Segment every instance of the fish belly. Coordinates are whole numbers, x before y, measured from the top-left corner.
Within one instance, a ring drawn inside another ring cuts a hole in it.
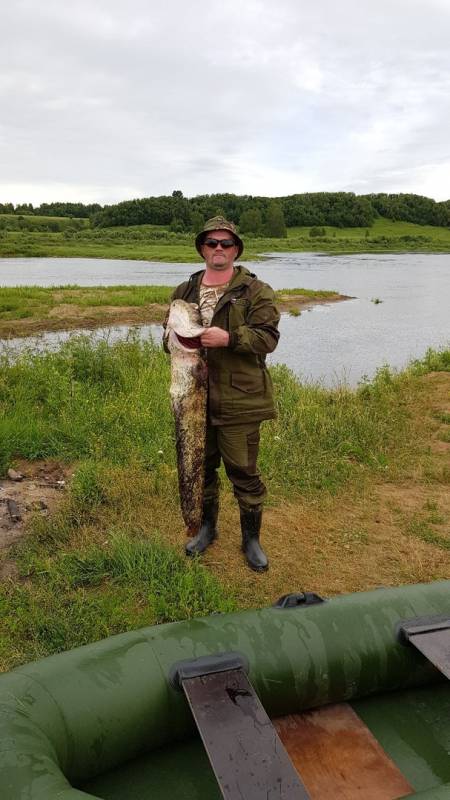
[[[181,512],[189,535],[196,535],[201,525],[204,486],[207,388],[207,369],[203,358],[197,353],[172,353],[170,395],[175,424],[178,478]]]

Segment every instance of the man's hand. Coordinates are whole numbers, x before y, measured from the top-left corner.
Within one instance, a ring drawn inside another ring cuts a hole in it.
[[[205,329],[205,331],[200,337],[201,342],[202,346],[209,347],[227,347],[229,343],[229,333],[226,331],[218,327],[212,327]]]

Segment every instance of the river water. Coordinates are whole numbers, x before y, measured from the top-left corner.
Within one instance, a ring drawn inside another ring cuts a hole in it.
[[[396,254],[335,256],[305,253],[267,254],[266,260],[246,265],[274,288],[293,288],[330,289],[354,298],[344,302],[316,306],[295,318],[283,313],[280,325],[281,336],[278,348],[269,358],[270,363],[287,363],[303,380],[319,380],[329,386],[344,382],[354,387],[365,376],[371,377],[383,363],[399,369],[412,359],[423,356],[427,348],[450,346],[450,254]],[[97,285],[142,284],[176,285],[201,266],[150,262],[97,259],[30,258],[26,259],[0,259],[0,286],[37,285],[44,286],[74,284],[89,286]],[[39,346],[54,346],[69,334],[46,334],[39,338]],[[107,335],[112,339],[126,335],[125,326],[95,332],[96,337]],[[141,327],[141,335],[160,337],[160,326]],[[0,342],[0,347],[22,347],[25,340],[13,340],[8,343]]]

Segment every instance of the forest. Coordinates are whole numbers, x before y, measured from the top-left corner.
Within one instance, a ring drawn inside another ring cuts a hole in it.
[[[174,232],[197,230],[202,226],[204,220],[220,213],[237,223],[242,233],[285,237],[285,229],[300,226],[370,227],[378,217],[426,225],[450,227],[450,200],[438,202],[433,199],[414,194],[380,194],[357,195],[351,192],[327,192],[305,193],[275,198],[248,195],[222,194],[200,195],[191,198],[185,197],[181,190],[174,190],[171,195],[153,196],[123,201],[112,205],[55,202],[42,204],[35,207],[30,203],[16,205],[9,203],[0,204],[0,215],[69,217],[73,219],[89,219],[92,226],[98,228],[147,224],[167,226]]]

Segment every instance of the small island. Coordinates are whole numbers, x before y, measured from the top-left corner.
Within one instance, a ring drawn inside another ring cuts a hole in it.
[[[139,325],[163,322],[173,288],[169,286],[135,286],[82,287],[78,286],[62,287],[5,287],[0,289],[0,338],[21,337],[34,335],[48,331],[88,329],[113,325]],[[318,304],[341,301],[350,298],[332,291],[295,288],[278,290],[276,294],[277,304],[281,312],[288,312],[296,316],[305,308]]]

